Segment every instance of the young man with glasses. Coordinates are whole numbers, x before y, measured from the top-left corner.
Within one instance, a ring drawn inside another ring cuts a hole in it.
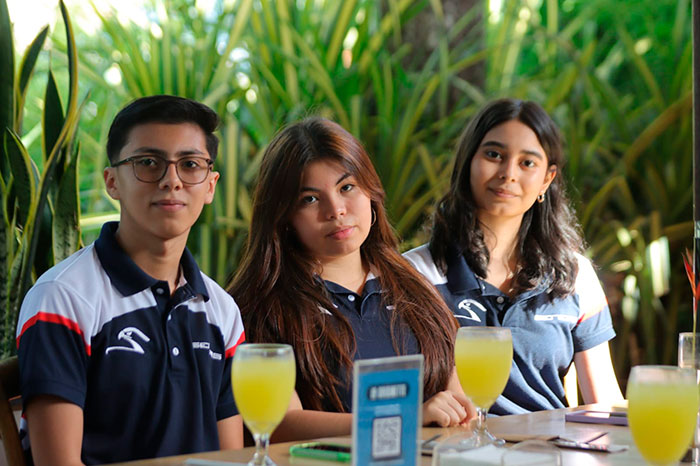
[[[231,388],[231,359],[236,347],[244,338],[239,309],[227,293],[201,272],[186,247],[187,238],[204,205],[212,202],[219,174],[211,170],[219,142],[213,132],[219,123],[217,114],[199,102],[172,96],[152,96],[133,101],[117,115],[110,129],[107,146],[110,166],[104,170],[105,189],[121,205],[120,222],[106,223],[96,241],[46,272],[28,293],[22,305],[17,334],[25,417],[22,422],[23,439],[31,450],[35,464],[65,465],[105,463],[242,446],[242,423],[233,400]]]

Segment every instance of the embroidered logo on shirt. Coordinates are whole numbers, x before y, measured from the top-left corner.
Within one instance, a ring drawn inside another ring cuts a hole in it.
[[[486,310],[484,306],[476,300],[470,299],[464,299],[458,304],[458,308],[465,311],[468,315],[455,314],[455,317],[468,320],[472,320],[478,322],[482,322],[481,318],[474,312],[473,308],[475,308],[481,312],[485,314]]]
[[[577,316],[568,315],[562,314],[554,314],[550,315],[535,315],[534,318],[535,321],[554,321],[554,320],[571,323],[576,323],[578,319]]]
[[[220,360],[223,358],[222,357],[221,353],[218,353],[211,350],[209,342],[193,342],[193,349],[200,349],[208,351],[210,357],[215,360]]]
[[[151,339],[136,327],[126,327],[119,332],[117,336],[117,340],[123,340],[130,346],[112,346],[105,349],[105,355],[114,350],[121,351],[135,352],[140,354],[144,354],[144,348],[133,338],[137,337],[145,343],[149,342]]]

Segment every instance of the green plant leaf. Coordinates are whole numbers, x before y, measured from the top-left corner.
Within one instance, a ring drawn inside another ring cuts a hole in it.
[[[43,152],[45,161],[54,149],[64,126],[64,120],[63,109],[53,73],[49,69],[44,105],[44,111],[42,120],[43,132]]]
[[[36,181],[33,174],[32,161],[18,135],[8,129],[5,136],[5,150],[7,154],[13,176],[13,181],[11,187],[11,196],[8,200],[9,202],[8,209],[16,210],[17,216],[14,223],[22,227],[26,226],[31,205],[35,202],[36,192]],[[14,214],[8,211],[8,218],[12,218]]]
[[[4,134],[6,128],[14,129],[15,104],[14,47],[12,35],[12,29],[8,10],[6,0],[0,0],[0,69],[3,70],[0,74],[0,134]],[[3,162],[0,168],[4,177],[7,181],[8,170]]]
[[[79,248],[80,237],[78,171],[80,153],[79,148],[61,179],[56,199],[52,224],[52,242],[54,261],[58,262],[66,258]]]
[[[37,35],[27,49],[20,62],[18,90],[16,106],[17,112],[14,130],[19,134],[21,133],[22,109],[24,109],[24,103],[28,88],[29,81],[33,73],[36,62],[43,45],[48,34],[49,29],[46,25]]]
[[[343,2],[336,21],[332,29],[333,33],[326,53],[325,64],[326,69],[334,69],[336,65],[338,57],[340,56],[340,49],[344,38],[348,31],[348,28],[357,4],[357,0],[345,0]]]

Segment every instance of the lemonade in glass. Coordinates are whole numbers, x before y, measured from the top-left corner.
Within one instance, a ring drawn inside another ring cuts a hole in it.
[[[459,379],[465,394],[478,409],[472,436],[469,440],[473,447],[477,447],[493,443],[498,440],[490,434],[486,427],[485,416],[488,410],[504,389],[509,377],[513,352],[512,337],[509,329],[498,327],[463,327],[458,330],[455,346],[455,362]]]
[[[296,372],[294,356],[291,346],[282,344],[243,344],[237,349],[233,359],[232,374],[232,384],[235,401],[243,420],[255,439],[256,453],[249,465],[275,465],[266,454],[270,435],[281,421],[285,414],[294,389]]]
[[[694,433],[698,408],[698,390],[695,370],[670,366],[634,366],[631,371],[627,389],[629,427],[636,446],[646,461],[654,465],[664,465],[677,464],[690,445]]]

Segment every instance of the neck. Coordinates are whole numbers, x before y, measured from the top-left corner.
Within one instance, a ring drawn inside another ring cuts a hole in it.
[[[325,280],[331,281],[359,294],[361,294],[369,271],[369,267],[363,263],[359,250],[354,253],[345,256],[323,259],[321,261],[321,277]]]
[[[513,278],[520,258],[517,253],[517,241],[519,229],[522,222],[522,217],[492,217],[483,215],[479,217],[484,235],[484,240],[489,253],[489,261],[486,280],[508,295],[512,294]]]
[[[522,216],[516,217],[493,217],[485,215],[478,216],[484,236],[484,240],[492,261],[495,259],[507,258],[513,256],[516,248],[518,235],[522,220]]]
[[[176,290],[179,277],[180,261],[186,245],[186,235],[172,239],[164,240],[150,238],[136,237],[120,227],[115,234],[116,240],[129,257],[133,260],[135,264],[150,276],[168,283],[171,294]]]

